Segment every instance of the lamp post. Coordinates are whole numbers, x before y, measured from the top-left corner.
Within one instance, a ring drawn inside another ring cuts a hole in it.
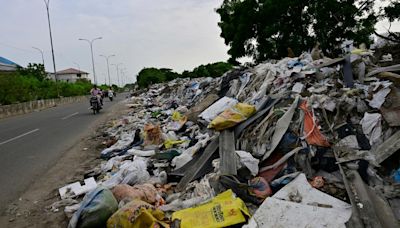
[[[127,70],[128,69],[124,68],[121,70],[122,78],[122,82],[123,80],[122,84],[125,85],[127,84]]]
[[[118,86],[120,86],[119,73],[119,66],[123,64],[121,63],[117,63],[119,64],[111,64],[115,66],[116,66],[117,74]]]
[[[107,56],[103,55],[99,55],[105,58],[107,63],[108,77],[109,82],[109,86],[111,86],[110,72],[109,67],[109,59],[110,57],[114,57],[116,55],[111,55]]]
[[[96,40],[102,39],[102,37],[98,37],[91,40],[85,39],[80,38],[79,40],[86,41],[89,43],[91,51],[92,60],[93,74],[94,80],[94,84],[97,84],[97,81],[95,71],[94,59],[93,50],[93,42]]]
[[[41,53],[43,68],[44,66],[44,58],[43,51],[40,49],[36,47],[32,47],[33,49],[37,50]]]
[[[50,0],[44,0],[46,6],[48,22],[49,30],[50,39],[52,55],[53,65],[54,72],[56,82],[57,81],[57,77],[56,68],[54,52],[53,43],[51,28],[49,12],[49,4]]]

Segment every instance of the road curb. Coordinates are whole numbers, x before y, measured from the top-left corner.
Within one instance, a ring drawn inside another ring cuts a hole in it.
[[[7,105],[0,106],[0,119],[29,113],[46,109],[57,106],[58,105],[70,103],[80,102],[88,99],[88,96],[76,96],[74,97],[66,97],[53,99],[39,100],[20,103],[17,104]]]

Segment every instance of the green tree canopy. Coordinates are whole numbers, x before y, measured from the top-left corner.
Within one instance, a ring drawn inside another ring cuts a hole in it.
[[[17,70],[20,75],[24,76],[28,76],[33,77],[39,80],[40,81],[42,81],[46,79],[46,74],[45,69],[43,64],[31,63],[30,62],[26,68],[18,67]]]
[[[352,40],[357,43],[370,43],[370,36],[374,31],[374,26],[378,19],[378,15],[373,9],[375,1],[371,0],[300,0],[225,0],[217,10],[221,20],[219,24],[221,31],[221,36],[229,47],[228,53],[231,57],[230,62],[236,64],[238,58],[246,56],[251,57],[257,62],[272,58],[280,58],[288,55],[288,48],[292,49],[295,54],[299,55],[304,51],[310,50],[316,42],[320,43],[324,53],[335,56],[340,50],[340,44],[345,40]]]
[[[193,69],[193,71],[183,71],[182,74],[177,73],[167,68],[144,68],[138,73],[137,80],[138,85],[142,88],[147,87],[152,84],[170,81],[177,78],[186,78],[209,77],[217,77],[222,76],[226,72],[233,68],[231,64],[223,62],[210,63],[212,64],[201,65]]]
[[[138,74],[137,78],[137,82],[140,87],[147,87],[152,84],[159,83],[166,81],[166,77],[165,73],[161,70],[156,68],[143,68]]]

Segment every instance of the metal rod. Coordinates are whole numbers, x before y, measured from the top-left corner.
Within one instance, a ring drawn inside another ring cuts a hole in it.
[[[103,55],[99,55],[105,58],[107,63],[108,77],[109,82],[109,86],[111,86],[110,69],[109,68],[109,59],[110,57],[114,57],[116,55],[111,55],[107,56]]]
[[[81,39],[81,38],[78,40],[87,41],[89,43],[91,51],[92,62],[93,74],[94,80],[94,84],[97,84],[97,80],[95,70],[94,60],[93,47],[93,43],[95,40],[102,39],[102,37],[98,37],[91,40],[91,41],[87,39]]]
[[[31,47],[34,49],[38,50],[41,54],[43,67],[44,67],[44,58],[43,51],[40,49],[36,47]]]

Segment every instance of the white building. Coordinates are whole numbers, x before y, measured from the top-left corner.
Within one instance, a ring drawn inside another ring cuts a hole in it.
[[[72,68],[70,68],[68,69],[62,70],[57,72],[57,80],[62,81],[64,81],[72,83],[76,82],[79,79],[84,79],[90,81],[91,81],[89,78],[89,73]],[[54,74],[51,74],[50,78],[54,80]]]

